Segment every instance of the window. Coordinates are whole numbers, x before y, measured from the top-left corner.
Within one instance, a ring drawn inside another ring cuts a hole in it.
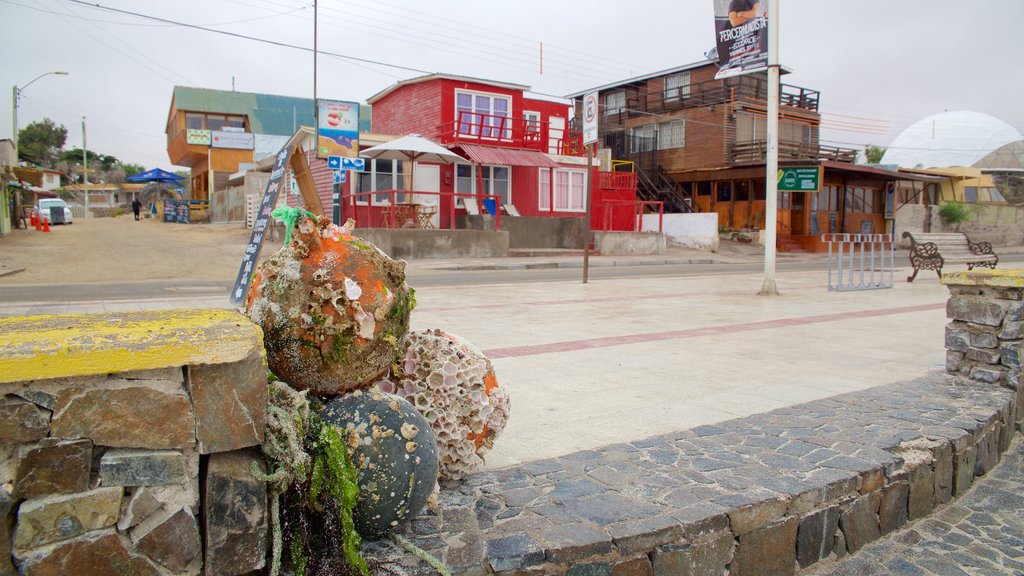
[[[572,212],[583,212],[585,208],[585,170],[554,169],[554,187],[553,191],[555,211]],[[550,179],[552,170],[540,169],[539,173],[538,206],[539,210],[551,210],[551,205],[552,188]]]
[[[685,120],[676,120],[658,124],[657,141],[659,150],[675,148],[681,148],[685,146]]]
[[[690,71],[680,73],[671,75],[665,78],[665,83],[664,100],[673,100],[690,96]]]
[[[192,129],[199,130],[204,129],[205,117],[203,114],[195,113],[186,113],[185,117],[186,119],[186,129]]]
[[[978,202],[978,188],[974,186],[964,186],[964,202]]]
[[[511,203],[510,190],[510,169],[505,166],[493,166],[483,165],[481,175],[483,182],[483,189],[480,193],[498,196],[501,204]],[[474,165],[462,164],[456,164],[456,194],[477,194],[477,178]],[[465,201],[465,197],[460,198]]]
[[[612,116],[625,111],[625,91],[621,90],[610,92],[605,94],[604,116]]]
[[[354,194],[379,191],[396,190],[402,190],[406,189],[403,171],[404,162],[380,159],[368,159],[364,165],[365,169],[356,173]],[[373,205],[390,205],[390,197],[389,193],[372,194]],[[356,203],[364,206],[367,201],[367,195],[357,196]]]
[[[630,131],[630,152],[645,152],[654,151],[656,144],[657,129],[657,124],[649,124],[633,127]]]
[[[244,129],[245,123],[244,117],[238,116],[228,116],[225,126],[232,128],[240,128]]]
[[[525,129],[526,133],[531,134],[539,133],[541,130],[541,117],[539,112],[531,111],[524,111],[523,117],[525,124]]]
[[[456,91],[456,113],[460,134],[496,139],[501,138],[507,139],[511,138],[511,101],[509,97],[491,94]]]
[[[226,119],[224,116],[218,115],[207,115],[207,129],[214,131],[218,131],[222,130],[223,126],[225,125]]]

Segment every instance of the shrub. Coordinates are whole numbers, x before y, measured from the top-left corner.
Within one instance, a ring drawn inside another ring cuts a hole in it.
[[[118,217],[126,213],[124,209],[119,207],[119,208],[114,209],[111,214],[112,217]]]
[[[961,203],[957,202],[948,202],[941,205],[939,212],[940,217],[948,224],[954,225],[954,229],[958,231],[961,223],[967,221],[970,217],[971,211]]]

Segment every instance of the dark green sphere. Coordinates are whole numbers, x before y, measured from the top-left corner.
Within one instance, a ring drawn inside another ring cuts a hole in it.
[[[437,482],[438,474],[438,450],[435,436],[429,424],[419,412],[405,399],[373,390],[354,392],[330,399],[320,413],[323,420],[335,426],[347,446],[356,470],[360,490],[353,516],[357,531],[366,539],[378,539],[417,514],[423,509]]]

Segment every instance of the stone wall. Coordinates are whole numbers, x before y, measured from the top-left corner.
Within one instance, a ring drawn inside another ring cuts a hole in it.
[[[264,566],[267,537],[266,487],[250,471],[264,466],[257,446],[263,441],[267,387],[262,336],[258,327],[237,312],[177,310],[165,312],[38,316],[0,319],[0,518],[0,575],[89,574],[183,575],[247,573]]]
[[[951,296],[947,304],[947,317],[953,320],[946,328],[945,343],[947,351],[946,366],[947,371],[976,381],[999,385],[1015,391],[1019,406],[1024,400],[1024,386],[1021,381],[1021,366],[1024,359],[1024,270],[987,270],[942,274],[942,282],[948,286]]]
[[[663,232],[667,235],[670,242],[682,246],[695,249],[717,251],[719,246],[718,214],[714,212],[706,213],[664,214],[661,218],[661,225]],[[659,221],[659,214],[644,214],[642,218],[643,231],[658,231]]]
[[[904,205],[896,211],[896,236],[900,237],[903,231],[918,232],[949,232],[957,230],[964,233],[974,242],[989,242],[997,248],[1004,246],[1017,246],[1024,245],[1024,208],[1010,205],[966,204],[970,214],[969,220],[960,224],[958,229],[955,225],[947,225],[939,215],[939,206]],[[910,248],[910,239],[900,239],[898,246],[902,248]]]

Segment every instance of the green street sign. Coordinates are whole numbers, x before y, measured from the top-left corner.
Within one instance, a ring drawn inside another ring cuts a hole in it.
[[[785,191],[798,192],[802,191],[815,192],[820,190],[820,167],[816,166],[809,167],[781,167],[778,171],[778,191]]]

